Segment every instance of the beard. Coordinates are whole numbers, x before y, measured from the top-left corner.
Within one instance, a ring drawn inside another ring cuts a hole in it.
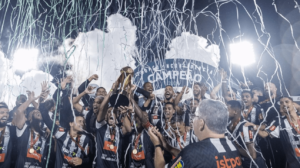
[[[5,127],[7,125],[7,121],[5,122],[0,122],[0,128]]]

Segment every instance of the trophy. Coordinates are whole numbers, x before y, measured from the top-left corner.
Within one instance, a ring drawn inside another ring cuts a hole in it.
[[[121,73],[116,82],[116,87],[118,88],[117,92],[110,97],[110,105],[116,108],[120,106],[128,106],[129,104],[128,94],[130,93],[131,85],[131,81],[134,75],[134,72],[132,68],[128,66],[121,69],[120,72]]]

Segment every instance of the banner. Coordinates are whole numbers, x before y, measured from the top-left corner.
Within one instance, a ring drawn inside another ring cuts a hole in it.
[[[200,82],[205,83],[208,88],[212,88],[217,85],[220,81],[215,80],[220,78],[218,73],[218,69],[208,64],[199,61],[188,59],[164,59],[166,60],[161,60],[153,62],[148,63],[145,65],[139,66],[134,70],[135,74],[135,78],[134,80],[136,85],[142,87],[145,82],[150,82],[153,84],[154,90],[158,90],[164,88],[168,85],[175,87],[180,87],[187,86],[191,88],[195,82]]]

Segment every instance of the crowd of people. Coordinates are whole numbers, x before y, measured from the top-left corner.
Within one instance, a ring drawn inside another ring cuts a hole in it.
[[[222,71],[222,82],[209,92],[205,83],[193,83],[192,88],[193,97],[185,100],[182,99],[183,95],[189,92],[188,87],[183,87],[181,92],[176,92],[171,85],[165,86],[164,98],[160,99],[153,93],[153,83],[145,82],[142,89],[131,83],[135,72],[129,67],[123,67],[119,77],[111,88],[95,87],[89,83],[94,80],[98,80],[98,75],[93,75],[78,87],[78,93],[74,94],[72,77],[68,76],[61,81],[51,99],[46,99],[50,96],[47,81],[41,84],[41,95],[36,95],[31,91],[27,91],[27,95],[19,95],[14,108],[10,110],[5,102],[0,102],[0,167],[35,168],[53,167],[58,168],[84,167],[109,168],[159,168],[163,167],[176,168],[186,167],[221,168],[300,168],[300,162],[300,120],[299,105],[288,96],[278,97],[277,88],[273,83],[265,83],[265,88],[253,87],[245,87],[241,94],[241,99],[237,100],[237,91],[229,86],[226,72]],[[210,94],[209,99],[205,94]]]

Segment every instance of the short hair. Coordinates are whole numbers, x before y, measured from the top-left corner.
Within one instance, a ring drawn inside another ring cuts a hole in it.
[[[4,102],[0,102],[0,108],[4,108],[8,109],[8,105]]]
[[[164,106],[168,105],[172,105],[172,106],[175,111],[175,105],[172,103],[168,102],[164,104],[166,105]]]
[[[165,88],[170,87],[173,89],[173,86],[169,85],[166,85]]]
[[[260,92],[263,93],[264,92],[263,89],[262,89],[259,87],[256,87],[252,88],[251,92],[255,90]]]
[[[56,105],[54,100],[53,99],[50,99],[46,100],[43,104],[45,109],[48,111],[53,107]]]
[[[146,84],[148,84],[148,83],[152,85],[152,83],[150,82],[146,82],[143,84],[143,88],[145,88]]]
[[[171,119],[170,123],[172,124],[176,124],[174,123],[181,122],[179,123],[183,122],[183,118],[182,115],[174,114]]]
[[[107,90],[103,87],[98,87],[96,91],[97,93],[99,89],[104,89],[105,91]]]
[[[194,85],[199,85],[197,86],[201,87],[205,85],[204,83],[196,82],[195,81]]]
[[[198,113],[199,117],[206,121],[205,122],[205,123],[210,130],[216,133],[220,134],[224,134],[226,131],[227,124],[229,115],[226,105],[220,101],[213,100],[209,99],[206,99],[201,101],[198,108],[197,109],[196,113]]]
[[[253,98],[253,93],[251,91],[247,90],[243,90],[241,94],[242,96],[245,92],[246,93],[250,94],[251,98]]]
[[[83,117],[84,119],[84,114],[79,112],[75,111],[75,117]]]
[[[236,100],[231,100],[227,102],[227,105],[230,105],[231,108],[237,110],[237,111],[241,111],[242,110],[242,106],[240,102]]]

